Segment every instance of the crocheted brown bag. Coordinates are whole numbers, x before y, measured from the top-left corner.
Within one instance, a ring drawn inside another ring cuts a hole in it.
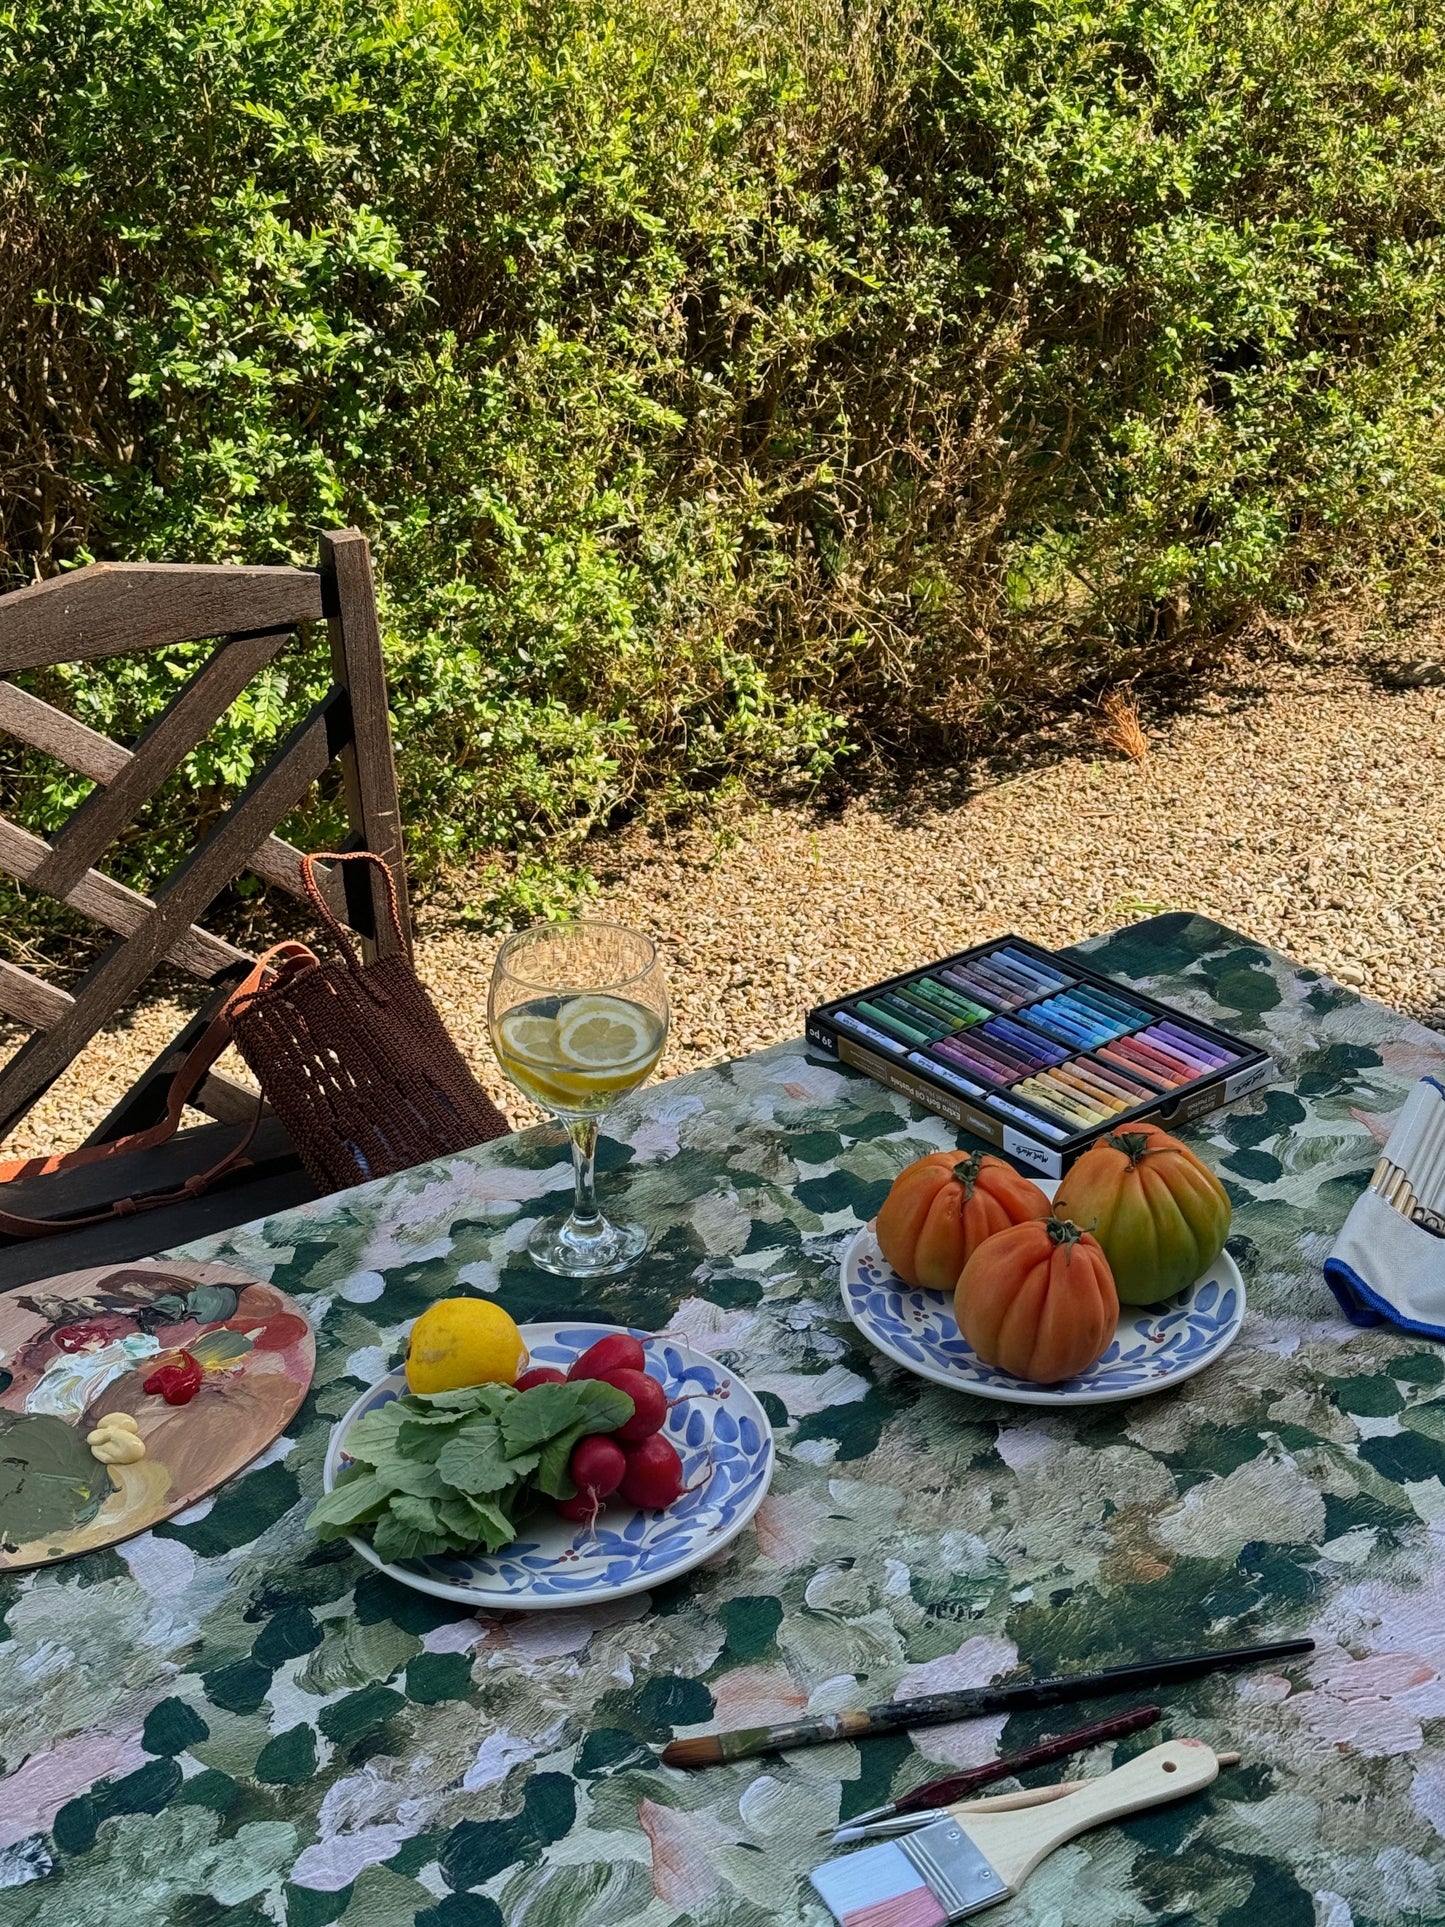
[[[260,988],[245,988],[227,1008],[231,1036],[285,1127],[308,1174],[323,1194],[462,1150],[507,1133],[509,1125],[476,1081],[418,979],[406,952],[393,878],[387,865],[369,851],[304,857],[301,869],[308,897],[342,953],[338,962],[324,962],[302,944],[283,944],[267,955],[275,974]],[[316,887],[313,865],[360,861],[377,865],[385,881],[391,917],[400,947],[393,954],[363,963]]]

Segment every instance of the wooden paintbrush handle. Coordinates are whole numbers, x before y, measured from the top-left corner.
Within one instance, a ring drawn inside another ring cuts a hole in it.
[[[1212,1748],[1202,1741],[1175,1740],[1151,1749],[1108,1774],[1087,1782],[1079,1791],[1045,1805],[1010,1813],[978,1814],[964,1821],[968,1833],[1012,1892],[1018,1890],[1034,1867],[1055,1848],[1095,1825],[1196,1793],[1211,1784],[1218,1774],[1218,1760]]]

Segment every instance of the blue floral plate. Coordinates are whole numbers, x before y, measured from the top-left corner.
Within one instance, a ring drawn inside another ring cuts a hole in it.
[[[1225,1351],[1240,1330],[1245,1308],[1245,1287],[1237,1266],[1227,1252],[1185,1292],[1150,1307],[1124,1307],[1113,1342],[1099,1361],[1084,1374],[1053,1385],[1036,1385],[984,1364],[963,1338],[954,1317],[951,1298],[941,1293],[907,1287],[882,1257],[871,1225],[860,1231],[849,1244],[842,1259],[842,1297],[850,1318],[876,1349],[917,1375],[977,1396],[1014,1404],[1061,1407],[1103,1404],[1140,1397],[1170,1388],[1202,1370]]]
[[[674,1401],[663,1429],[682,1457],[687,1492],[665,1511],[643,1511],[614,1501],[600,1513],[595,1529],[572,1525],[546,1507],[527,1520],[523,1537],[493,1555],[436,1557],[394,1564],[384,1563],[364,1536],[350,1536],[361,1556],[401,1584],[482,1609],[527,1610],[570,1608],[610,1600],[660,1585],[716,1555],[747,1526],[767,1492],[774,1467],[774,1444],[765,1411],[737,1375],[682,1344],[638,1331],[651,1370]],[[622,1328],[558,1321],[521,1326],[532,1364],[566,1368],[597,1340]],[[364,1394],[333,1429],[323,1472],[324,1489],[329,1492],[346,1460],[345,1435],[355,1420],[406,1391],[404,1375],[394,1371]]]

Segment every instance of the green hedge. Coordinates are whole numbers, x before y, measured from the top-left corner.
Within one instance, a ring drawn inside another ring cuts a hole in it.
[[[310,559],[317,527],[356,521],[372,535],[382,579],[406,806],[420,864],[490,850],[558,852],[640,797],[828,770],[855,745],[945,755],[1072,696],[1160,669],[1176,676],[1250,619],[1431,562],[1442,515],[1444,52],[1433,8],[1400,0],[861,0],[398,1],[378,9],[307,0],[22,0],[0,11],[0,474],[0,564],[14,582],[89,557]],[[87,668],[68,697],[108,730],[133,731],[170,684],[165,665]],[[192,773],[198,797],[239,773],[305,693],[282,671]],[[30,781],[25,807],[51,821],[71,799],[64,783]]]

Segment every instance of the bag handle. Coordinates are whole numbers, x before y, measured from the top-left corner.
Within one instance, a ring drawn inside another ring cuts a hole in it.
[[[262,954],[190,1050],[172,1078],[164,1116],[153,1126],[107,1143],[82,1147],[71,1152],[0,1162],[0,1185],[15,1180],[50,1175],[160,1146],[177,1132],[185,1106],[231,1039],[230,1013],[241,998],[254,994],[270,971],[279,980],[317,966],[318,960],[305,944],[283,941]],[[32,1238],[129,1216],[201,1195],[222,1175],[243,1161],[259,1126],[265,1100],[263,1093],[244,1137],[212,1167],[187,1179],[177,1190],[140,1199],[124,1198],[113,1201],[106,1209],[86,1216],[51,1219],[33,1218],[0,1209],[0,1232],[13,1237]]]
[[[401,952],[405,955],[410,949],[402,923],[395,878],[390,864],[374,852],[365,850],[336,853],[319,853],[303,855],[300,867],[303,884],[309,900],[320,921],[336,941],[353,973],[360,976],[363,965],[353,946],[350,932],[339,920],[323,897],[315,876],[315,867],[318,863],[339,864],[358,861],[379,867],[384,880],[391,923]]]

